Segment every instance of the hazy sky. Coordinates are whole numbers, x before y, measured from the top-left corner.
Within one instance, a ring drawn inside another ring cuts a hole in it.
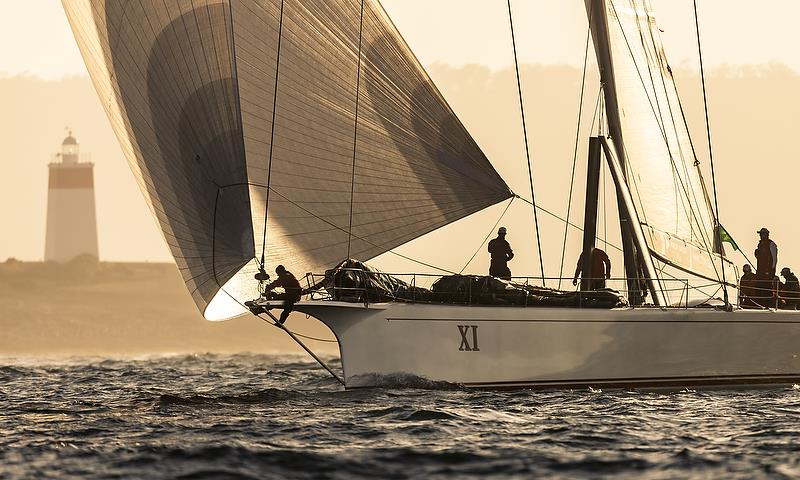
[[[7,178],[16,178],[14,187],[0,192],[0,223],[12,223],[23,238],[0,238],[0,260],[13,255],[28,260],[41,259],[43,252],[47,162],[58,147],[66,125],[75,126],[84,151],[91,152],[96,169],[101,258],[108,260],[167,260],[171,259],[140,195],[87,80],[69,85],[71,114],[64,113],[67,102],[59,99],[55,81],[66,75],[86,76],[84,66],[58,0],[0,0],[0,77],[28,75],[54,81],[15,89],[19,92],[49,92],[47,97],[37,98],[38,111],[5,109],[0,124],[0,144],[18,144],[24,136],[28,152],[0,157],[0,167]],[[444,93],[488,155],[512,185],[517,178],[527,178],[526,172],[509,169],[504,165],[522,159],[515,86],[508,69],[512,61],[505,0],[384,0],[384,4],[398,27]],[[751,1],[727,0],[700,0],[705,56],[710,69],[723,65],[746,66],[780,63],[800,72],[800,33],[794,26],[800,15],[800,0],[763,0],[756,9]],[[514,0],[520,61],[529,64],[578,66],[582,61],[587,24],[582,0]],[[761,118],[754,114],[764,101],[753,97],[738,107],[724,104],[731,133],[718,135],[720,153],[730,152],[730,158],[752,147],[757,152],[760,140],[737,134],[737,125],[743,134],[779,118],[787,119],[775,131],[781,143],[772,142],[775,155],[761,161],[775,160],[796,174],[797,149],[786,133],[800,128],[795,119],[800,88],[793,74],[782,73],[771,76],[781,92],[767,106],[787,110]],[[698,68],[691,0],[661,0],[655,2],[669,58],[675,67]],[[569,106],[558,134],[551,142],[558,153],[558,166],[539,164],[539,174],[551,174],[555,180],[542,187],[545,195],[551,186],[557,194],[542,203],[563,213],[563,194],[570,177],[559,169],[570,162],[577,88],[578,73],[564,72],[564,92],[559,104]],[[554,112],[534,108],[544,106],[543,94],[529,87],[531,124],[540,128],[533,132],[535,155],[549,150],[540,139],[543,129],[552,128]],[[745,186],[744,170],[720,172],[726,182],[721,195],[724,206],[737,204],[736,190]],[[713,102],[735,103],[737,83],[729,80],[725,97],[712,86],[712,122],[721,123],[722,106]],[[503,109],[496,111],[508,125],[508,135],[496,135],[496,126],[481,123],[492,103],[503,102]],[[752,231],[762,219],[743,218],[737,210],[735,232],[749,249]],[[547,256],[558,257],[563,226],[556,222],[548,225]],[[499,213],[494,207],[473,222],[481,231],[475,235],[478,243]],[[534,258],[520,255],[516,272],[535,273]],[[688,105],[690,112],[702,112],[697,93],[697,82],[692,82]],[[558,79],[558,69],[542,73],[531,66],[528,81],[535,82],[536,73]],[[48,102],[59,102],[60,113],[41,118]],[[517,227],[517,242],[529,244],[528,227]],[[470,97],[476,92],[492,92],[496,102]],[[470,258],[474,245],[457,252],[458,258]],[[791,191],[792,175],[779,178]],[[757,79],[762,70],[741,70]],[[472,226],[453,228],[470,236]],[[530,212],[522,208],[518,217],[528,219]],[[773,185],[755,186],[767,194]],[[782,235],[787,239],[791,222],[787,222]],[[750,92],[758,92],[759,85],[750,83]],[[15,201],[23,204],[25,209],[11,208]],[[473,69],[453,70],[466,65],[478,65]],[[769,225],[777,225],[781,220],[776,216]],[[736,141],[749,141],[744,147]]]
[[[510,65],[512,61],[505,0],[383,0],[383,4],[422,62],[427,65],[437,62],[458,66],[475,63],[497,69]],[[800,14],[800,0],[763,0],[756,2],[741,0],[700,0],[699,4],[706,60],[710,66],[725,63],[740,65],[780,62],[800,71],[800,34],[796,24]],[[3,14],[0,18],[0,73],[17,74],[25,72],[47,78],[58,78],[64,75],[85,74],[85,70],[67,23],[59,0],[0,0]],[[587,25],[583,0],[516,0],[512,2],[515,12],[520,61],[525,63],[580,64]],[[697,63],[692,0],[655,0],[654,4],[673,66],[687,63],[693,66]]]

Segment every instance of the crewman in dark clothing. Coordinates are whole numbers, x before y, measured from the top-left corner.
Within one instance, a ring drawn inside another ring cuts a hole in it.
[[[497,238],[491,240],[488,245],[488,251],[491,255],[491,259],[489,271],[489,275],[495,277],[507,280],[511,280],[511,272],[506,263],[514,258],[514,254],[509,243],[505,239],[507,231],[505,227],[498,228],[498,234]]]
[[[763,306],[758,303],[755,298],[758,296],[757,291],[757,276],[753,273],[750,264],[743,265],[743,274],[739,283],[739,306],[742,308],[759,308]]]
[[[606,288],[606,279],[610,278],[611,274],[611,263],[609,258],[603,250],[593,247],[590,251],[590,261],[591,269],[588,276],[589,283],[589,290],[596,290]],[[577,285],[579,275],[585,279],[588,275],[582,274],[584,263],[584,252],[581,252],[577,264],[572,284]]]
[[[773,241],[769,239],[769,230],[765,228],[761,228],[758,232],[760,236],[760,240],[755,251],[756,261],[757,290],[756,301],[760,304],[766,306],[774,307],[778,294],[775,279],[777,260],[777,245]]]
[[[760,240],[754,253],[757,261],[756,271],[756,275],[763,279],[771,279],[775,276],[776,270],[778,249],[776,243],[769,239],[769,230],[765,228],[761,228],[758,232],[760,236]]]
[[[280,287],[284,289],[284,293],[280,294],[269,294],[269,300],[284,300],[283,309],[278,323],[282,324],[286,321],[293,308],[294,303],[300,300],[302,293],[302,288],[300,284],[293,274],[285,269],[284,265],[278,265],[275,270],[278,278],[265,287],[265,292],[270,292],[274,289]]]
[[[800,283],[796,275],[792,273],[788,267],[784,267],[780,273],[785,278],[785,283],[781,283],[779,287],[779,308],[783,309],[796,310],[800,299]]]

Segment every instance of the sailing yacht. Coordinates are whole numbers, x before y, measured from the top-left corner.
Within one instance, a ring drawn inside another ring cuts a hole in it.
[[[432,231],[515,196],[448,105],[377,0],[205,0],[147,3],[118,0],[61,0],[97,92],[133,172],[164,235],[188,290],[206,319],[221,320],[249,313],[244,302],[261,296],[254,274],[278,263],[295,272],[320,272],[351,258],[369,260]],[[731,287],[738,275],[722,249],[717,218],[700,169],[649,0],[585,0],[602,82],[607,134],[590,139],[589,177],[583,251],[595,246],[597,174],[604,159],[616,187],[629,300],[613,308],[590,308],[443,302],[413,299],[401,301],[302,300],[294,308],[327,324],[339,343],[343,369],[342,383],[348,388],[379,386],[383,376],[401,374],[483,388],[758,386],[800,382],[800,315],[791,311],[737,309],[726,300],[721,308],[672,304],[660,264]]]

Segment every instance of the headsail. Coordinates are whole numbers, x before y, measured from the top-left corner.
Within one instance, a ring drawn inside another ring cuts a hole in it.
[[[267,267],[281,263],[298,274],[330,267],[348,254],[365,260],[512,196],[508,188],[444,100],[377,1],[363,1],[363,35],[360,39],[361,0],[283,0],[272,0],[248,1],[222,0],[180,1],[155,4],[113,0],[63,0],[64,7],[97,91],[128,160],[157,219],[190,292],[206,318],[227,318],[242,311],[237,303],[254,296],[254,261],[264,248]],[[265,221],[267,184],[270,189],[268,216]],[[357,89],[359,106],[358,123],[355,114]],[[283,48],[277,56],[279,33]]]
[[[651,253],[663,261],[690,273],[713,279],[721,278],[718,250],[715,246],[715,218],[704,185],[670,66],[667,61],[650,0],[585,0],[590,20],[607,101],[610,134],[618,153],[624,160],[628,181]]]

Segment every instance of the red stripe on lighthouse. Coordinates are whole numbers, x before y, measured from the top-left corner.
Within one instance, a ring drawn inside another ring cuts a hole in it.
[[[49,189],[82,189],[93,188],[93,172],[92,165],[76,167],[69,167],[51,166],[49,178]]]

